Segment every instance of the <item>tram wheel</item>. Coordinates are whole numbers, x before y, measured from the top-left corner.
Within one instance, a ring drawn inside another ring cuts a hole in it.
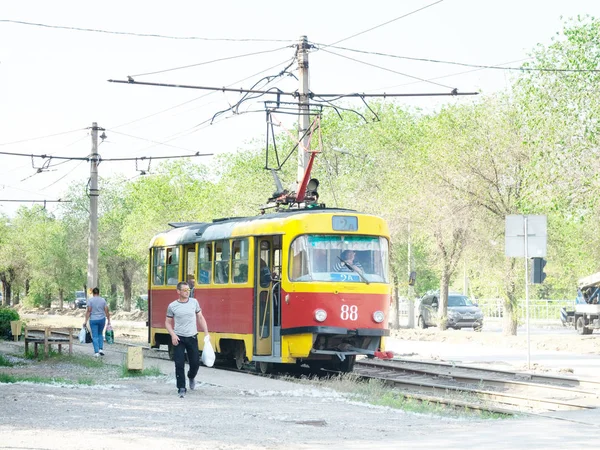
[[[264,362],[260,361],[262,362],[255,362],[255,368],[257,372],[263,374],[267,374],[271,372],[273,368],[273,367],[272,363]]]
[[[241,370],[243,367],[245,360],[245,346],[244,344],[240,342],[241,343],[237,343],[235,348],[234,357],[235,366],[237,370]]]

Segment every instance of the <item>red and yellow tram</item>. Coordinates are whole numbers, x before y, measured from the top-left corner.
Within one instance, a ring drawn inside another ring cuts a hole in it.
[[[288,210],[252,217],[215,220],[211,223],[187,223],[171,224],[173,228],[154,237],[150,245],[148,313],[150,346],[171,345],[171,340],[164,325],[167,305],[178,297],[174,288],[177,282],[195,278],[195,286],[192,296],[198,299],[209,327],[212,344],[219,357],[232,359],[240,369],[246,361],[254,362],[261,371],[266,372],[275,364],[308,364],[312,369],[324,368],[351,372],[356,355],[374,356],[384,350],[384,337],[389,334],[388,319],[391,291],[389,276],[389,234],[387,224],[380,217],[339,209],[316,208]],[[343,264],[340,256],[345,249],[355,251],[354,265]],[[201,351],[204,340],[198,339]]]

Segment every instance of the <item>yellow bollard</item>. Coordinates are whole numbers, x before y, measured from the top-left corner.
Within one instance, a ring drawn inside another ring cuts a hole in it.
[[[23,322],[19,320],[15,321],[10,321],[11,329],[14,341],[18,341],[21,334],[22,326]]]
[[[129,347],[127,354],[127,370],[143,370],[143,355],[141,347]]]

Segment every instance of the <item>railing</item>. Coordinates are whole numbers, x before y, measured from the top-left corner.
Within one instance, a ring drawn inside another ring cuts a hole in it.
[[[560,324],[560,309],[563,307],[570,308],[574,308],[575,303],[574,299],[551,300],[529,299],[529,314],[530,320],[536,320],[555,321]],[[480,299],[474,300],[482,310],[485,318],[490,318],[494,319],[503,317],[503,299],[497,298],[492,298],[488,299]],[[401,326],[408,322],[409,302],[406,298],[400,298],[399,305],[399,315]],[[526,306],[525,299],[520,299],[518,303],[518,313],[519,321],[524,322],[526,319]]]
[[[529,299],[529,316],[530,320],[555,320],[560,323],[560,309],[564,307],[569,308],[574,308],[575,303],[574,299],[551,300]],[[476,301],[484,314],[484,317],[493,318],[501,318],[503,315],[503,299],[478,299]],[[525,299],[518,300],[518,316],[520,321],[525,321],[526,317],[526,304]]]

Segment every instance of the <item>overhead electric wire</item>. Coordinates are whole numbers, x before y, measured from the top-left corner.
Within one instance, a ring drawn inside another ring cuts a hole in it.
[[[328,46],[332,46],[355,37],[384,26],[396,21],[404,18],[433,6],[440,3],[445,0],[438,0],[438,1],[425,6],[393,19],[376,26],[370,28],[337,41]]]
[[[63,179],[67,176],[74,172],[80,165],[85,163],[87,161],[80,161],[78,164],[64,175],[59,178],[55,181],[48,185],[41,189],[43,189],[44,190],[52,186],[57,183]]]
[[[479,71],[486,70],[482,68],[476,68],[478,69],[473,69],[454,73],[440,76],[427,79],[430,81],[434,80],[452,77],[455,76],[462,75]],[[420,81],[414,81],[412,82],[396,85],[391,86],[383,88],[378,89],[388,89],[400,87],[421,83]],[[515,60],[504,63],[496,64],[497,66],[504,64],[510,64],[527,60],[532,58],[525,58],[523,59]],[[378,90],[377,88],[373,90]]]
[[[194,64],[156,71],[152,72],[130,75],[132,77],[136,77],[156,74],[183,69],[205,65],[213,63],[241,58],[279,51],[285,49],[290,48],[290,46],[286,46],[282,47],[279,47],[275,49],[249,53],[221,58]]]
[[[236,89],[221,87],[214,87],[161,83],[141,82],[122,80],[107,80],[110,82],[126,84],[146,85],[151,86],[206,90],[220,91],[225,92],[247,93],[266,94],[275,94],[283,96],[290,96],[297,98],[298,92],[287,92],[281,91],[275,92],[271,91],[257,90],[237,88]],[[361,94],[357,93],[347,94],[317,94],[322,97],[374,97],[409,97],[432,96],[445,96],[478,95],[478,92],[459,93],[455,88],[452,92],[446,93],[393,93],[371,94]]]
[[[13,156],[24,156],[33,158],[52,159],[56,159],[78,161],[88,161],[86,162],[97,161],[101,162],[108,161],[120,161],[152,159],[164,159],[203,156],[209,156],[213,154],[201,154],[197,152],[193,154],[185,155],[154,156],[148,156],[128,158],[93,158],[89,156],[87,157],[73,157],[51,156],[43,154],[38,155],[18,153],[0,152],[2,154]]]
[[[15,141],[3,143],[0,143],[0,146],[10,145],[15,144],[27,142],[35,140],[43,139],[58,136],[75,132],[79,131],[83,131],[87,129],[88,128],[83,128],[79,129],[68,131],[42,136],[31,138]]]
[[[189,149],[181,147],[168,144],[164,142],[154,141],[154,140],[136,136],[116,131],[111,129],[107,129],[106,131],[120,135],[126,136],[132,138],[145,141],[150,142],[154,144],[161,145],[187,151],[194,151]]]
[[[203,98],[213,94],[216,92],[209,92],[193,99],[157,112],[143,117],[138,119],[133,120],[117,126],[111,127],[110,126],[111,130],[132,124],[163,113]],[[288,57],[286,60],[268,68],[242,79],[234,82],[228,85],[228,87],[235,84],[240,83],[269,70],[270,70],[287,62],[289,59]],[[292,60],[296,58],[294,57]]]
[[[210,38],[194,36],[176,36],[156,34],[146,33],[140,33],[116,31],[88,28],[53,25],[6,19],[0,19],[0,22],[32,26],[55,29],[60,29],[73,31],[90,32],[109,34],[144,37],[180,40],[220,41],[235,42],[294,42],[293,40],[267,39],[243,38]]]
[[[46,203],[65,202],[72,202],[69,200],[64,200],[60,199],[56,200],[42,200],[22,199],[0,199],[0,202],[15,202],[30,203],[28,202],[35,203]]]
[[[438,86],[443,87],[450,89],[454,89],[454,87],[449,86],[435,82],[431,81],[418,77],[394,70],[363,61],[347,56],[336,53],[329,50],[322,49],[323,51],[334,55],[340,57],[344,58],[366,65],[397,74],[410,78],[418,80],[422,82],[427,82]]]
[[[509,71],[529,71],[552,72],[600,72],[600,69],[560,69],[538,68],[516,67],[503,67],[499,65],[488,65],[465,63],[455,61],[441,60],[425,58],[410,57],[383,53],[378,52],[366,51],[342,47],[326,46],[338,49],[353,52],[372,55],[422,62],[425,62],[441,64],[455,65],[480,69],[506,70]],[[525,60],[532,59],[530,58],[525,58]],[[317,46],[321,44],[313,44]]]
[[[147,160],[166,159],[187,158],[191,157],[212,156],[214,153],[204,153],[196,152],[195,154],[181,155],[157,156],[150,156],[148,157],[144,156],[140,157],[120,158],[106,158],[108,159],[100,158],[100,162],[123,161],[136,161],[140,160],[142,161]]]

